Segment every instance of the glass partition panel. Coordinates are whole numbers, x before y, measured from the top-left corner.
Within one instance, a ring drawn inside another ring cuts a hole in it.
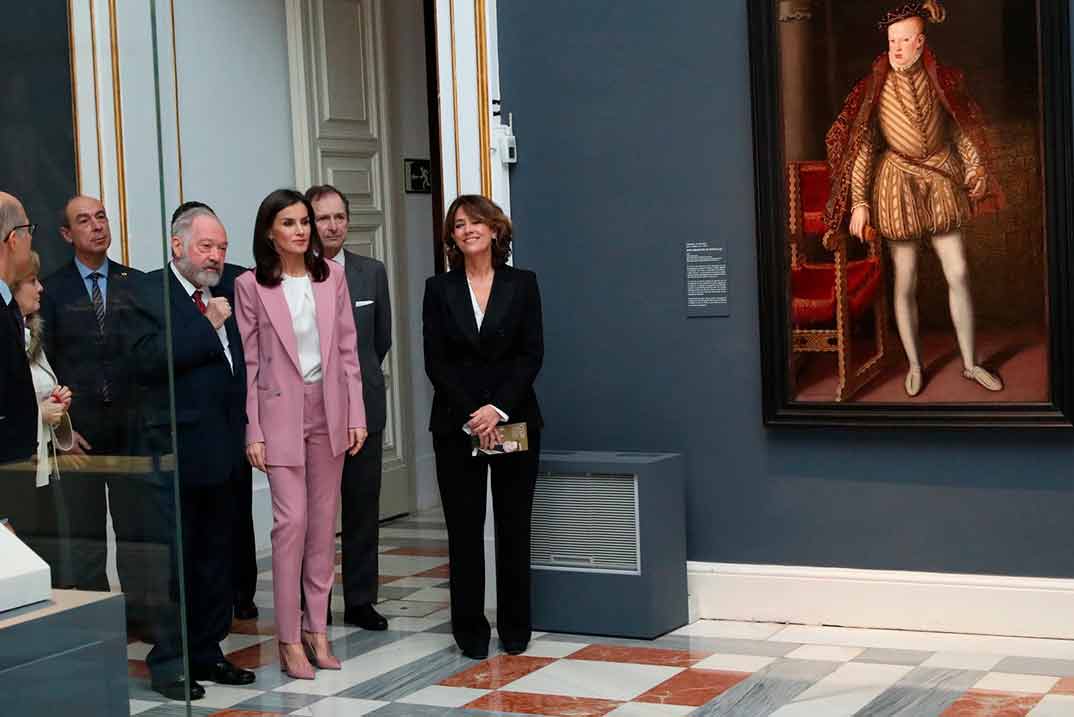
[[[2,2],[7,32],[0,54],[5,109],[0,115],[0,355],[0,512],[8,530],[0,530],[0,705],[23,715],[93,714],[104,715],[153,714],[200,695],[188,671],[182,498],[177,471],[169,275],[167,269],[165,137],[160,118],[156,3],[107,0],[36,0],[32,3]]]

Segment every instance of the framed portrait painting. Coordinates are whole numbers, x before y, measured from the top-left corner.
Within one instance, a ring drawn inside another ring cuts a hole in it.
[[[1072,171],[1070,0],[750,0],[750,42],[759,260],[764,417],[768,425],[1070,428],[1074,409],[1074,254],[1070,251]]]

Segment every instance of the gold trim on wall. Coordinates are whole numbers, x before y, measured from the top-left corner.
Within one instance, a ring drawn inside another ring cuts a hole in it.
[[[485,196],[491,198],[492,192],[491,141],[488,59],[486,20],[486,0],[475,0],[475,9],[474,14],[477,75],[477,96],[479,152],[481,181],[481,193]]]
[[[178,192],[180,205],[184,202],[183,173],[183,163],[180,118],[178,64],[175,15],[175,5],[174,0],[170,0],[171,33],[172,47],[173,80],[176,123],[176,146],[178,170]]]
[[[72,122],[76,180],[76,193],[82,193],[80,142],[80,135],[78,117],[77,92],[77,77],[76,54],[74,41],[73,20],[74,9],[72,0],[68,0],[67,7],[68,11],[67,16],[69,47],[69,61],[71,96]]]
[[[455,27],[455,17],[454,0],[449,0],[449,21],[451,56],[452,88],[453,112],[454,121],[453,126],[456,182],[455,189],[456,195],[461,194],[461,173],[459,148],[460,144],[459,137],[458,86],[457,73]]]
[[[125,169],[120,74],[116,0],[109,0],[110,45],[112,69],[113,101],[115,124],[117,163],[116,167],[119,205],[121,218],[121,228],[120,237],[123,262],[129,265],[129,256],[127,206],[125,186]]]
[[[105,196],[105,188],[103,164],[103,149],[100,117],[101,109],[100,98],[99,75],[97,55],[97,43],[96,22],[94,6],[94,0],[87,0],[90,13],[91,47],[94,94],[94,114],[97,142],[97,157],[99,186],[99,200],[104,204]]]

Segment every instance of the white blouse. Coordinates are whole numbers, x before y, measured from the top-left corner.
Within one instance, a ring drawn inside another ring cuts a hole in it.
[[[304,383],[310,384],[322,380],[322,370],[319,334],[317,327],[316,309],[311,280],[308,275],[301,277],[293,277],[284,275],[282,285],[292,319],[293,327],[297,342],[299,361]]]
[[[72,428],[69,416],[65,414],[61,423],[54,428],[46,423],[38,406],[38,413],[36,487],[48,486],[52,474],[59,478],[59,470],[55,458],[57,449],[70,450],[73,446]],[[29,362],[36,396],[39,404],[50,399],[52,393],[58,385],[55,374],[42,350],[36,360]],[[26,343],[30,343],[30,329],[25,330]]]

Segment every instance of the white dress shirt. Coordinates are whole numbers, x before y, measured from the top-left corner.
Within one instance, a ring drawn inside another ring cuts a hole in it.
[[[322,371],[319,334],[317,327],[316,308],[310,276],[294,277],[284,275],[282,279],[282,286],[291,316],[298,349],[300,367],[304,383],[309,384],[322,380]]]
[[[345,269],[346,262],[345,253],[342,247],[338,253],[330,259]]]
[[[169,263],[172,271],[182,286],[189,300],[193,303],[193,295],[196,290],[201,292],[203,302],[207,305],[213,297],[208,287],[203,287],[198,289],[180,273],[173,263]],[[233,361],[229,347],[229,340],[227,334],[225,325],[221,325],[216,331],[218,337],[221,343],[225,356],[232,371],[234,373]]]

